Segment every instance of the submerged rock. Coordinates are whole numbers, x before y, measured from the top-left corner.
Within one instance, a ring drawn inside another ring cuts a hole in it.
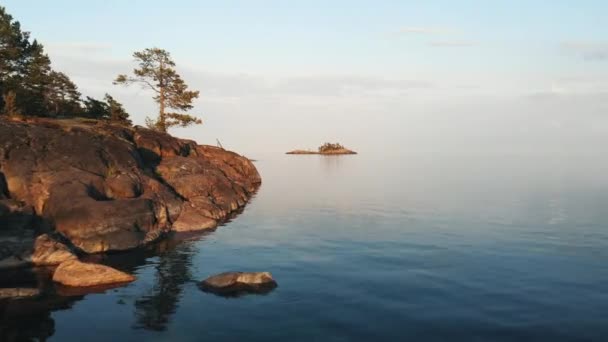
[[[0,288],[0,299],[15,299],[24,298],[35,297],[40,295],[40,290],[36,288]]]
[[[134,276],[117,270],[110,267],[98,264],[84,263],[77,260],[69,260],[60,264],[55,271],[53,277],[53,281],[67,286],[76,287],[86,287],[131,282],[136,279]]]
[[[212,276],[202,281],[199,286],[202,290],[222,295],[236,295],[244,293],[265,293],[270,291],[278,286],[272,275],[268,272],[226,272]]]

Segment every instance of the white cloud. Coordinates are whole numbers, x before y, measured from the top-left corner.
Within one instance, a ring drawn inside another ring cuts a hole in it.
[[[45,44],[45,48],[52,53],[67,55],[78,55],[108,51],[112,49],[112,45],[108,43],[98,43],[76,42],[52,42],[48,44]]]
[[[527,97],[533,100],[549,100],[554,101],[562,99],[586,99],[592,104],[603,104],[608,103],[608,79],[600,77],[593,78],[577,77],[566,77],[557,79],[551,82],[543,89],[531,92]]]
[[[560,46],[561,50],[568,54],[577,56],[589,61],[604,61],[608,60],[608,42],[575,41],[562,42]]]
[[[454,30],[437,27],[405,27],[393,33],[396,35],[402,36],[409,35],[414,35],[434,37],[444,37],[449,36],[448,39],[438,40],[429,42],[428,45],[432,47],[469,47],[479,45],[479,43],[471,40],[459,38],[460,34]]]
[[[452,33],[452,31],[448,29],[435,27],[404,27],[397,31],[397,33],[402,34],[411,34],[432,35],[443,35]]]
[[[429,43],[430,46],[435,47],[470,47],[479,45],[478,43],[473,41],[457,40],[447,40],[443,41],[437,41]]]

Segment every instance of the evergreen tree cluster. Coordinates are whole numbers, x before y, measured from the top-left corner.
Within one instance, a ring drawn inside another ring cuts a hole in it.
[[[318,152],[323,153],[323,152],[327,152],[341,150],[345,149],[345,147],[338,143],[326,143],[324,144],[318,148]]]
[[[22,31],[20,23],[7,13],[4,7],[0,6],[0,115],[51,117],[57,118],[68,117],[83,117],[99,119],[106,119],[127,124],[131,124],[128,116],[121,104],[108,95],[102,100],[98,100],[88,97],[83,101],[77,87],[66,74],[52,69],[51,62],[42,45],[36,40],[31,38],[29,32]]]

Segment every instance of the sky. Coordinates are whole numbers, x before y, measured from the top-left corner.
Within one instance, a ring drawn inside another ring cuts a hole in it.
[[[146,117],[158,112],[149,92],[135,86],[125,88],[111,84],[116,75],[130,72],[134,67],[133,52],[154,46],[169,50],[184,80],[201,94],[192,112],[204,119],[201,126],[172,129],[172,134],[213,145],[218,138],[225,147],[249,155],[283,152],[298,148],[315,148],[326,141],[339,142],[363,153],[467,153],[556,154],[571,155],[599,153],[608,141],[608,1],[515,0],[511,1],[438,0],[434,1],[315,1],[211,1],[189,0],[157,1],[87,0],[2,0],[2,5],[44,45],[56,69],[70,75],[84,95],[102,97],[107,91],[126,106],[136,124],[143,124]]]

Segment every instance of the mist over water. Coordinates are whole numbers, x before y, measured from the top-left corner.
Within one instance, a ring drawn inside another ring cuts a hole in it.
[[[202,339],[241,340],[391,340],[407,338],[434,341],[602,340],[608,333],[604,317],[608,309],[608,249],[608,210],[608,178],[593,158],[506,156],[411,155],[392,158],[364,154],[338,157],[271,155],[255,156],[264,183],[254,199],[239,216],[214,232],[166,242],[147,252],[119,254],[104,259],[104,263],[136,273],[139,280],[125,287],[80,297],[62,298],[71,303],[50,307],[48,317],[42,320],[39,313],[20,312],[30,320],[21,333],[51,326],[51,340],[62,341],[125,339],[198,341]],[[271,271],[280,286],[267,295],[225,298],[201,292],[195,284],[211,274],[231,270]]]

